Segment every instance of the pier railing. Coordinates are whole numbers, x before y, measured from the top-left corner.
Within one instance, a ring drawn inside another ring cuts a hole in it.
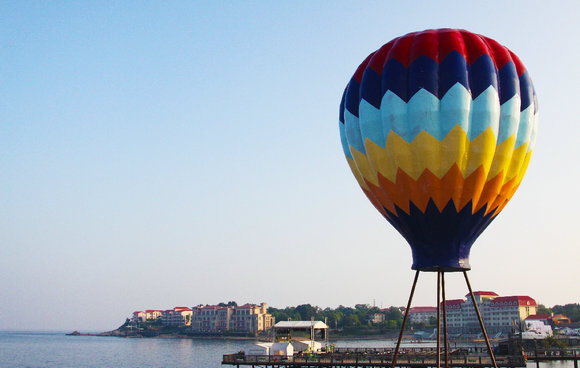
[[[285,366],[289,365],[301,367],[324,366],[330,367],[335,366],[365,367],[369,366],[384,367],[392,365],[392,354],[365,352],[357,351],[359,352],[340,352],[321,354],[287,356],[255,355],[246,355],[242,353],[226,355],[224,355],[222,364],[239,365],[252,365]],[[471,355],[453,355],[449,357],[449,366],[460,367],[492,367],[493,364],[489,356],[481,355],[477,356]],[[397,366],[414,367],[419,367],[436,366],[437,363],[435,354],[400,354],[397,359]],[[499,367],[525,367],[525,358],[522,356],[506,356],[496,358]]]
[[[333,352],[287,356],[265,355],[247,355],[242,352],[223,356],[222,364],[241,366],[247,365],[252,366],[279,367],[289,366],[302,367],[391,367],[394,352],[392,348],[335,348]],[[580,360],[580,348],[560,348],[552,349],[529,351],[524,355],[496,355],[495,357],[498,367],[526,367],[526,361],[568,360],[574,362],[574,367],[578,368],[578,360]],[[494,367],[490,357],[483,349],[470,347],[453,349],[449,353],[449,367]],[[437,366],[437,352],[432,348],[418,348],[406,348],[397,358],[396,366],[416,368]],[[440,358],[441,365],[445,362],[442,354]]]
[[[529,360],[580,360],[580,348],[561,348],[539,349],[537,348],[533,350],[527,350],[527,356]]]

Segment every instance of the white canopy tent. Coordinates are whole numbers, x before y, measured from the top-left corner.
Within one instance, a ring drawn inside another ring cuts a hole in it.
[[[304,331],[309,332],[309,339],[302,339],[302,342],[295,344],[295,350],[302,351],[307,350],[315,352],[322,350],[322,344],[315,341],[316,333],[319,332],[326,345],[324,346],[328,346],[328,325],[321,321],[282,321],[274,324],[274,342],[287,341],[291,342],[293,339],[292,334],[296,331]],[[295,339],[293,340],[297,341],[300,339]]]

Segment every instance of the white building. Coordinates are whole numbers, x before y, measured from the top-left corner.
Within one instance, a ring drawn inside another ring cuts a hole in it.
[[[437,307],[428,307],[422,306],[420,307],[413,307],[409,309],[409,316],[408,318],[410,323],[424,323],[429,324],[432,318],[437,318]]]
[[[161,310],[147,310],[143,311],[135,311],[132,316],[131,321],[135,323],[140,323],[148,321],[152,321],[155,320],[161,316],[163,311]]]
[[[535,300],[528,296],[499,296],[495,292],[485,291],[479,291],[474,293],[477,304],[483,319],[486,330],[489,334],[516,332],[521,328],[521,324],[528,316],[536,314],[537,304]],[[466,294],[466,299],[446,300],[447,324],[448,330],[452,333],[479,333],[481,331],[473,303],[470,294]]]

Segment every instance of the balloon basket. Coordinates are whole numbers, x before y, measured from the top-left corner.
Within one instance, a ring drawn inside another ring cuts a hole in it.
[[[437,271],[437,353],[436,358],[437,368],[441,368],[441,325],[443,328],[443,339],[444,361],[444,366],[449,368],[449,347],[447,329],[447,320],[445,290],[445,271]],[[497,368],[497,364],[476,300],[466,270],[463,273],[476,313],[481,330],[485,340],[490,357],[494,367]],[[420,270],[416,270],[415,275],[405,313],[392,361],[392,367],[396,367],[397,358],[409,313]],[[441,317],[443,317],[443,323],[441,323]]]

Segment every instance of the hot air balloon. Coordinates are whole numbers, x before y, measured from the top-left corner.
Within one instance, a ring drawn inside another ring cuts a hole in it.
[[[407,241],[411,247],[413,259],[412,269],[417,270],[414,287],[419,271],[463,271],[471,291],[465,271],[470,269],[469,254],[473,243],[505,206],[521,183],[535,145],[538,117],[537,99],[530,76],[520,59],[511,51],[492,39],[463,30],[439,29],[412,33],[393,39],[368,56],[357,69],[345,89],[340,106],[339,128],[344,154],[359,185],[372,204]]]
[[[368,56],[358,68],[345,89],[340,107],[340,130],[343,149],[351,169],[363,191],[375,207],[405,238],[411,246],[414,260],[412,268],[418,270],[443,270],[448,271],[469,269],[469,252],[473,242],[506,205],[519,185],[526,170],[534,145],[537,127],[537,105],[535,92],[529,74],[517,56],[505,47],[488,38],[462,30],[442,29],[413,33],[394,39]]]

